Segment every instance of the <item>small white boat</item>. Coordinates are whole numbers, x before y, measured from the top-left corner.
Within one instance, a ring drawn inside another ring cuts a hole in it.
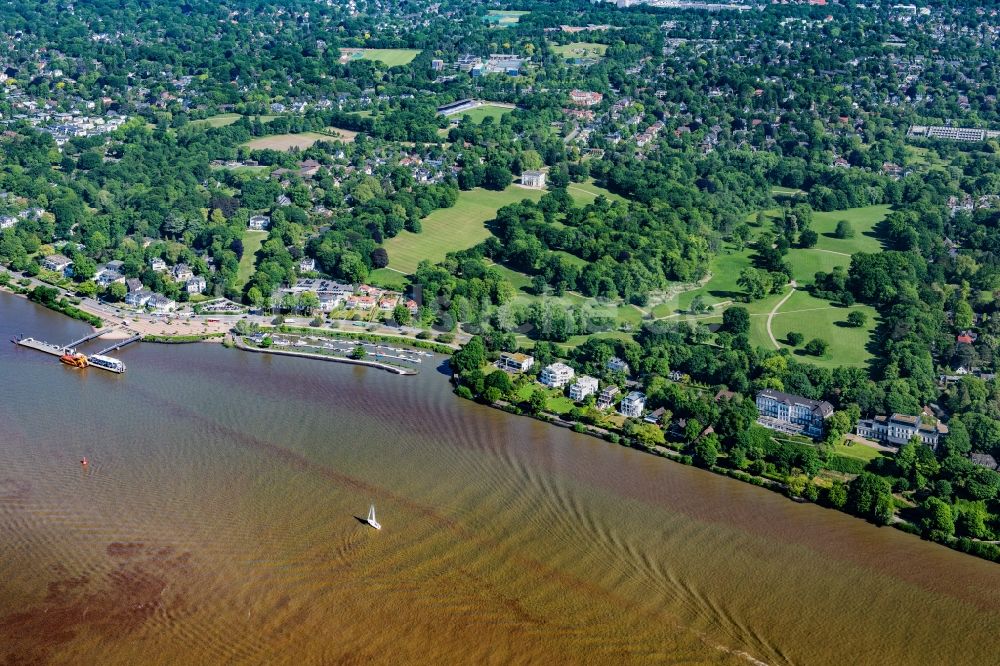
[[[366,522],[372,527],[376,529],[381,529],[381,524],[377,521],[376,517],[374,503],[370,507],[370,508]]]

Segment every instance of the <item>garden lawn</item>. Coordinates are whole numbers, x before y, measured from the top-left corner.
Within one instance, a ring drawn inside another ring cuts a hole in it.
[[[861,444],[855,443],[849,446],[842,443],[839,443],[834,446],[834,453],[843,457],[857,459],[867,462],[876,458],[880,457],[881,453],[872,447]]]
[[[538,200],[545,192],[513,186],[502,192],[479,189],[460,192],[454,207],[436,210],[421,221],[422,231],[418,235],[406,230],[383,244],[389,255],[389,267],[407,274],[412,274],[421,260],[426,259],[434,263],[442,261],[447,253],[469,248],[481,242],[491,235],[485,223],[494,218],[499,208],[526,199]]]
[[[803,291],[796,291],[783,305],[772,320],[772,331],[779,344],[784,348],[793,349],[786,344],[787,334],[793,331],[803,334],[805,343],[814,338],[821,338],[829,343],[828,352],[822,357],[806,355],[800,349],[794,349],[793,353],[798,360],[828,367],[845,366],[863,366],[870,359],[869,346],[872,333],[877,323],[877,312],[869,306],[856,305],[849,308],[834,306]],[[755,314],[751,316],[752,322],[751,342],[767,348],[775,348],[766,334],[766,314]],[[849,312],[857,308],[868,315],[867,325],[859,328],[848,327],[844,323]],[[758,331],[760,324],[756,319],[764,320],[763,332]]]
[[[820,271],[828,273],[832,271],[835,266],[849,267],[851,257],[813,248],[807,249],[799,249],[791,249],[786,257],[792,268],[793,277],[800,288],[813,283],[815,273]]]
[[[246,230],[243,236],[243,245],[244,251],[240,260],[236,283],[236,288],[241,290],[254,272],[256,261],[256,254],[260,249],[263,243],[268,237],[268,231],[258,231]]]
[[[370,272],[368,278],[368,282],[376,286],[397,291],[405,291],[410,283],[406,276],[402,274],[387,268],[380,268]]]

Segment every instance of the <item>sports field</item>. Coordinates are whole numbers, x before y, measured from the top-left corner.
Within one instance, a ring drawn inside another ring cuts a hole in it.
[[[566,59],[583,58],[602,58],[607,50],[607,45],[598,43],[588,42],[575,42],[562,45],[551,44],[551,50]]]
[[[331,137],[314,132],[282,134],[260,137],[249,142],[245,145],[251,149],[256,150],[268,149],[281,151],[285,151],[293,149],[304,149],[309,147],[318,141],[329,140]]]
[[[420,260],[427,259],[434,263],[442,261],[447,253],[471,247],[491,236],[484,223],[494,218],[497,210],[502,207],[525,199],[538,200],[545,192],[512,186],[501,192],[479,189],[461,192],[454,207],[436,210],[421,221],[422,231],[418,235],[406,230],[383,244],[389,255],[389,268],[408,274],[414,273]]]
[[[234,123],[244,116],[240,114],[232,113],[219,114],[203,119],[191,121],[190,125],[203,125],[214,128],[226,126]],[[264,115],[262,116],[251,117],[251,119],[256,119],[265,124],[275,119],[277,115]]]
[[[348,61],[359,58],[367,60],[378,61],[390,67],[405,65],[411,62],[422,50],[417,49],[341,49],[341,61]],[[354,53],[360,53],[360,56],[353,56]]]
[[[451,116],[451,119],[457,121],[464,117],[468,117],[474,123],[481,123],[485,118],[489,117],[493,118],[495,122],[499,122],[502,117],[514,110],[508,107],[491,104],[484,104],[470,110]]]

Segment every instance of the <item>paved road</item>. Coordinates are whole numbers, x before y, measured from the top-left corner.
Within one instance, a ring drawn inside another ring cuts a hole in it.
[[[781,306],[796,292],[794,281],[792,288],[788,294],[777,303],[768,315],[766,323],[766,329],[770,339],[774,345],[776,349],[781,349],[780,345],[773,334],[772,329],[772,322],[773,318],[777,313]]]

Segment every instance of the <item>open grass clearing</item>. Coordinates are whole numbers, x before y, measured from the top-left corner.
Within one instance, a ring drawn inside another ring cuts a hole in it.
[[[406,230],[384,243],[390,259],[389,267],[407,274],[412,274],[421,260],[426,259],[434,263],[442,261],[447,253],[469,248],[481,242],[491,235],[485,223],[494,218],[498,208],[527,199],[538,200],[545,192],[541,190],[533,190],[512,186],[501,192],[481,189],[460,192],[454,207],[436,210],[421,221],[422,231],[418,235]]]
[[[236,287],[241,290],[254,272],[256,261],[256,255],[263,243],[268,237],[268,231],[260,231],[246,230],[242,238],[244,251],[240,260],[236,282]]]
[[[626,201],[625,198],[606,189],[595,184],[592,178],[582,183],[571,183],[567,186],[567,190],[577,206],[586,206],[593,202],[598,196],[602,195],[610,201]]]
[[[871,335],[877,323],[877,313],[874,308],[862,305],[847,307],[835,306],[826,301],[814,297],[803,291],[796,291],[782,306],[773,318],[771,329],[780,346],[789,349],[798,360],[828,367],[865,365],[871,357],[870,351]],[[800,349],[796,349],[787,344],[787,334],[793,331],[803,334],[806,343],[813,338],[821,338],[829,343],[828,352],[822,357],[806,355]],[[766,316],[752,316],[752,343],[768,348],[774,348],[766,332]],[[869,316],[866,326],[856,328],[847,326],[845,322],[851,310],[861,310]],[[761,337],[756,319],[764,319],[765,329]]]
[[[828,212],[814,212],[811,227],[819,236],[815,249],[838,252],[850,255],[857,252],[877,252],[883,249],[883,244],[876,235],[875,228],[891,212],[891,207],[887,205],[878,205]],[[840,220],[846,220],[852,227],[855,233],[854,238],[838,239],[833,235]]]
[[[331,138],[347,143],[353,143],[359,132],[330,126],[323,129],[319,134],[327,135]]]
[[[281,151],[296,149],[302,150],[310,147],[318,141],[328,140],[332,137],[315,132],[280,134],[262,137],[252,140],[245,145],[252,150],[262,150],[267,149]]]
[[[565,45],[551,44],[551,50],[566,59],[585,58],[603,58],[607,49],[607,45],[593,42],[573,42]]]
[[[405,291],[408,287],[410,283],[407,276],[387,268],[374,269],[369,273],[368,282],[373,285],[388,289],[400,291]]]
[[[189,123],[191,125],[204,125],[212,128],[216,128],[230,125],[236,122],[244,116],[236,113],[222,113],[204,119],[194,120]],[[265,124],[270,122],[279,116],[273,115],[261,115],[263,116],[248,117],[252,120],[256,119]]]
[[[422,52],[418,49],[380,49],[366,48],[362,49],[346,48],[341,48],[341,61],[346,62],[355,59],[362,59],[380,62],[390,67],[400,66],[408,64],[418,55]]]
[[[857,459],[866,462],[870,461],[881,456],[880,452],[874,448],[863,444],[855,443],[849,445],[842,443],[834,444],[834,453],[843,457]]]
[[[486,103],[466,111],[449,116],[449,119],[457,122],[466,117],[476,124],[482,123],[487,117],[491,118],[498,123],[503,116],[510,113],[513,109],[507,106]]]

